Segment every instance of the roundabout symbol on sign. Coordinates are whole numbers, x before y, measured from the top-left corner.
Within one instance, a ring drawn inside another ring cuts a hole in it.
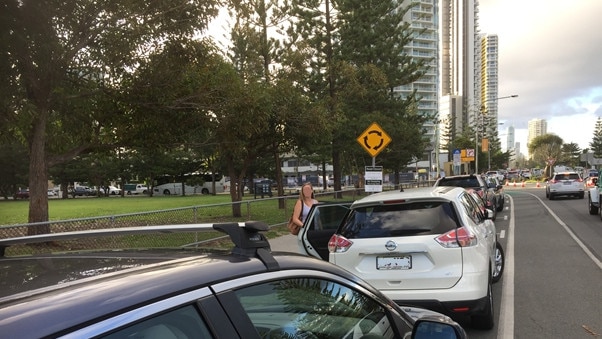
[[[377,123],[373,123],[356,139],[365,150],[373,157],[374,157],[379,153],[391,142],[391,138],[382,129]]]

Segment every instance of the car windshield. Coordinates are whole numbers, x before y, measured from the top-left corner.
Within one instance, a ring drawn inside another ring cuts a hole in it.
[[[438,201],[439,202],[421,202],[387,205],[380,205],[356,208],[349,214],[344,224],[340,233],[345,237],[349,239],[360,238],[371,238],[401,236],[427,235],[432,234],[441,234],[458,227],[458,219],[454,209],[451,203]]]
[[[558,180],[576,180],[580,179],[578,174],[576,173],[571,173],[567,174],[557,174],[555,179]]]
[[[473,177],[469,178],[454,178],[444,179],[440,180],[439,184],[437,185],[442,186],[446,186],[461,187],[465,188],[472,187],[470,188],[476,187],[480,187],[479,181],[476,177]]]

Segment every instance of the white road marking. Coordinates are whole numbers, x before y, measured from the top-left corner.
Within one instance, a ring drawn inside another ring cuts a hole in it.
[[[502,298],[500,306],[500,316],[498,328],[497,338],[504,339],[514,339],[514,239],[513,235],[515,223],[513,199],[509,195],[510,205],[510,219],[508,229],[508,234],[505,252],[505,263],[502,281]],[[499,233],[501,237],[503,231]]]

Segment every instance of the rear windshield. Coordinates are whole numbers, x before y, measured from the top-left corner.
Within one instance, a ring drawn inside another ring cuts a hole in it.
[[[416,202],[414,203],[387,205],[381,205],[369,207],[363,207],[355,209],[349,214],[343,225],[340,233],[348,239],[389,237],[398,237],[420,235],[441,234],[456,228],[458,226],[456,213],[451,203],[447,202]]]
[[[555,179],[558,180],[576,180],[580,179],[579,175],[576,173],[569,173],[565,174],[556,174]]]
[[[438,186],[451,186],[455,187],[472,188],[477,188],[481,186],[477,178],[475,177],[471,177],[473,178],[459,178],[441,179],[439,182]]]

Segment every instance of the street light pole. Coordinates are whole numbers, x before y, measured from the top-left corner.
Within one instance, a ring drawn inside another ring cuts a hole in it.
[[[499,100],[518,97],[517,94],[510,95],[496,98],[486,100],[482,102],[479,111],[479,115],[476,120],[475,139],[475,174],[477,175],[479,174],[478,167],[478,152],[479,154],[478,145],[478,140],[479,122],[481,122],[481,127],[483,124],[483,116],[486,110],[485,103],[492,101],[497,101]],[[489,150],[489,143],[488,145],[488,152]]]

